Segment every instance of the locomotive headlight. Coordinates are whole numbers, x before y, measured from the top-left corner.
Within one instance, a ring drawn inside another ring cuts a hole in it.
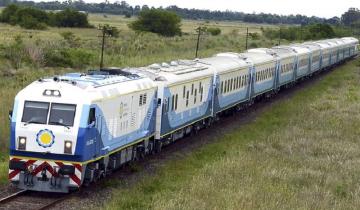
[[[44,96],[55,97],[61,97],[61,94],[59,90],[50,90],[46,89],[48,90],[44,90],[43,94]]]
[[[72,142],[70,141],[65,141],[64,148],[64,153],[67,154],[72,154]]]
[[[58,90],[54,90],[53,93],[54,96],[60,96],[60,92]]]
[[[50,96],[52,92],[50,91],[52,90],[46,90],[45,93],[45,95]]]
[[[18,150],[26,150],[26,137],[19,137],[18,140]]]

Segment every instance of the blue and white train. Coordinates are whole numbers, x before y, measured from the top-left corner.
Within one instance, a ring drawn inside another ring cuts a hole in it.
[[[133,160],[139,159],[150,153],[159,152],[163,146],[208,126],[220,118],[223,113],[249,106],[258,98],[271,96],[284,87],[292,86],[298,81],[329,68],[357,55],[359,40],[349,37],[348,38],[324,40],[286,46],[279,46],[269,49],[264,48],[252,49],[242,53],[221,53],[209,58],[190,60],[179,60],[168,63],[154,64],[146,67],[121,69],[112,68],[84,73],[73,73],[37,80],[19,92],[15,98],[13,110],[10,115],[11,123],[9,178],[18,188],[39,191],[66,193],[83,185],[91,183],[105,176],[110,172]]]

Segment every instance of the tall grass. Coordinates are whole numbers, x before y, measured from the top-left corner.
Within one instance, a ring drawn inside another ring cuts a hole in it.
[[[268,108],[252,122],[233,131],[223,137],[215,143],[207,145],[185,158],[178,160],[173,160],[161,167],[157,174],[151,177],[145,177],[132,187],[121,186],[114,190],[111,200],[105,209],[262,209],[352,209],[359,205],[360,185],[358,181],[360,177],[360,170],[357,165],[360,161],[360,142],[358,142],[360,121],[360,92],[357,88],[360,80],[359,69],[360,59],[338,69],[313,85],[300,91],[290,98],[276,102]]]

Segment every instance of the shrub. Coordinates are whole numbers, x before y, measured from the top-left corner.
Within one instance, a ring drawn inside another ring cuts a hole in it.
[[[254,42],[251,42],[249,46],[249,48],[258,48],[258,44]]]
[[[132,14],[128,11],[126,11],[125,14],[125,18],[131,18]]]
[[[63,32],[60,33],[60,34],[66,42],[67,43],[69,47],[75,48],[80,46],[80,38],[76,37],[73,32],[67,31]]]
[[[80,49],[63,48],[61,49],[48,49],[45,53],[45,58],[46,66],[53,67],[65,67],[82,68],[90,64],[92,60],[93,56],[92,54],[84,50]]]
[[[12,23],[12,19],[14,14],[16,13],[19,8],[18,6],[14,4],[12,4],[8,5],[6,8],[5,7],[2,11],[0,18],[1,22],[10,23]]]
[[[26,29],[30,29],[43,30],[47,28],[47,25],[45,23],[41,22],[35,18],[34,18],[31,16],[23,16],[21,20],[21,21],[18,22],[19,26],[20,26]]]
[[[53,14],[54,17],[53,18],[54,23],[53,24],[58,27],[82,27],[82,28],[86,27],[90,27],[90,25],[87,18],[87,15],[83,13],[67,8],[69,9],[66,9],[57,13]]]
[[[258,40],[260,37],[258,33],[254,32],[255,33],[249,33],[249,37],[253,40]]]
[[[20,68],[21,67],[23,62],[27,59],[25,49],[25,47],[21,36],[16,36],[14,42],[6,46],[4,46],[4,57],[9,60],[12,66],[16,69]]]
[[[217,28],[207,28],[207,30],[211,35],[216,36],[221,34],[221,29],[216,27]]]
[[[179,16],[175,13],[167,11],[160,9],[150,9],[141,11],[139,15],[137,20],[129,24],[129,27],[135,31],[140,32],[151,32],[170,37],[177,35],[181,35],[181,31],[180,24],[181,20]]]

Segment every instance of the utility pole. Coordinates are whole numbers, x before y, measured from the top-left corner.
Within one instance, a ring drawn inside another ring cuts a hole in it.
[[[197,33],[198,37],[197,35],[197,40],[196,51],[195,58],[198,58],[198,54],[200,39],[202,27],[201,29],[200,25],[197,29],[198,35]]]
[[[246,51],[248,48],[248,39],[249,31],[248,33],[248,28],[247,26],[246,39]]]
[[[281,26],[279,29],[279,35],[278,46],[280,46],[281,42]]]
[[[102,41],[101,50],[100,67],[100,70],[102,70],[104,66],[104,57],[105,45],[106,37],[115,37],[115,38],[119,36],[119,32],[117,28],[115,27],[110,26],[106,24],[104,25],[99,25],[98,30],[102,31],[101,32],[101,37]]]

